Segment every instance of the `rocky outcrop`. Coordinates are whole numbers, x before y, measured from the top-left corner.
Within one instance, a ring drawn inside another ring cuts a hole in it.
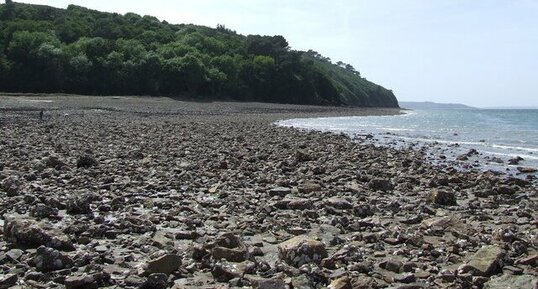
[[[74,246],[67,236],[57,230],[50,228],[46,224],[37,222],[37,221],[18,215],[10,215],[5,217],[4,230],[4,236],[5,240],[20,246],[37,247],[42,245],[61,250],[75,250]]]

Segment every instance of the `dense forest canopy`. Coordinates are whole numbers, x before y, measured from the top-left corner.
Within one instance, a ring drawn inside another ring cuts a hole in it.
[[[292,50],[283,36],[240,35],[220,24],[216,29],[196,25],[170,24],[153,17],[128,13],[124,15],[101,12],[73,5],[65,9],[17,3],[8,0],[0,6],[0,91],[13,92],[60,92],[99,95],[166,95],[228,100],[255,101],[289,103],[397,107],[398,103],[392,92],[363,78],[353,66],[340,62],[334,63],[312,50],[306,52]]]

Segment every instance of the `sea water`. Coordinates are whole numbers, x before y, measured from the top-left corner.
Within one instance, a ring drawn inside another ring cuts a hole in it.
[[[292,119],[278,122],[279,125],[296,127],[296,128],[346,133],[352,136],[373,134],[377,144],[416,147],[428,147],[431,154],[438,154],[444,158],[452,158],[476,148],[482,159],[483,167],[501,170],[509,170],[507,160],[518,156],[524,159],[519,165],[521,166],[538,168],[538,110],[534,109],[437,109],[433,110],[416,110],[402,111],[402,115],[384,116],[364,116]]]

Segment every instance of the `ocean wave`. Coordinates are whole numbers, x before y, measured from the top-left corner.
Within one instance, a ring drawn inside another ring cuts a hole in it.
[[[538,152],[538,148],[532,148],[515,146],[502,145],[494,144],[490,147],[496,148],[512,150],[516,150],[532,152]]]
[[[500,156],[511,157],[520,157],[524,159],[525,160],[538,160],[538,156],[529,155],[523,154],[505,153],[499,152],[483,151],[483,153]]]

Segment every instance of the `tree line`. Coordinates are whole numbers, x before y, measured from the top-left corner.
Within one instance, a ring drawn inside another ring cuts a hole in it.
[[[315,104],[377,106],[397,106],[397,101],[392,92],[366,80],[351,65],[341,62],[335,63],[313,51],[304,52],[292,50],[284,37],[280,36],[241,35],[219,24],[216,29],[202,26],[168,23],[151,16],[141,16],[133,13],[121,14],[101,12],[74,5],[61,9],[46,6],[15,3],[8,0],[0,8],[0,91],[13,92],[59,92],[98,95],[165,95],[230,100]]]

